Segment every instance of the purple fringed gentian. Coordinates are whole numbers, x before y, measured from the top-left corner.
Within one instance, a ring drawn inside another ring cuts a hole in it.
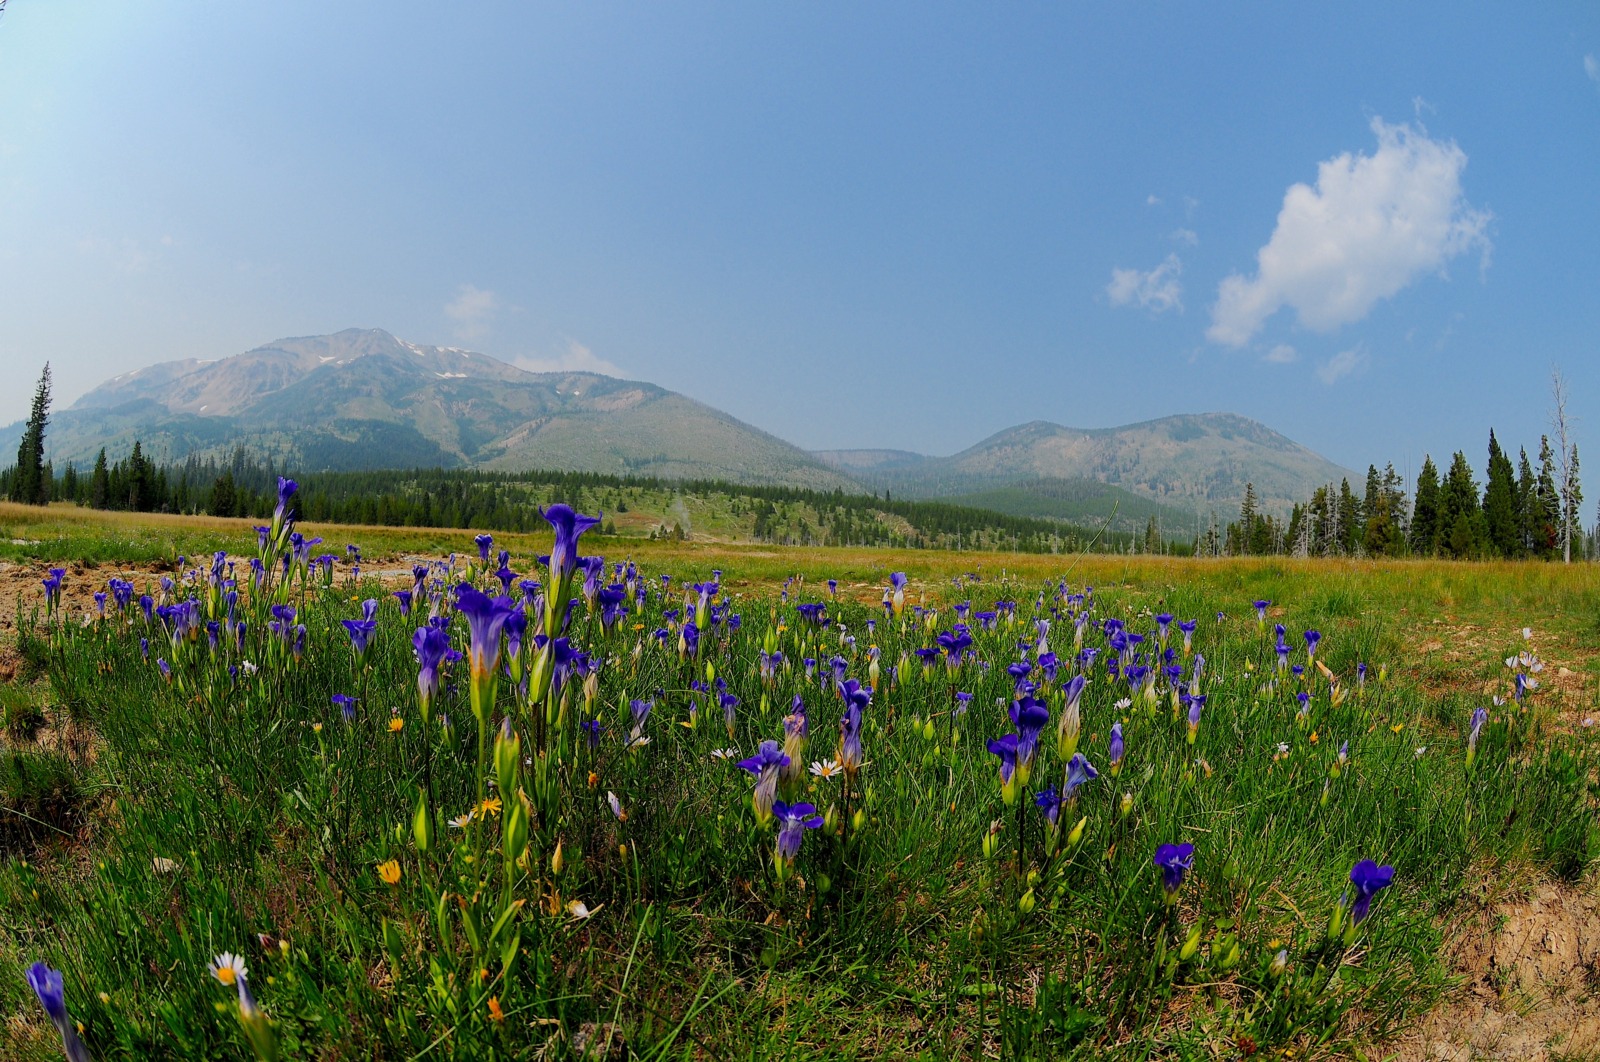
[[[755,755],[738,763],[739,767],[750,773],[757,779],[752,796],[752,805],[758,820],[764,824],[771,819],[779,770],[789,764],[789,757],[784,754],[778,741],[768,739],[762,741]]]
[[[1194,847],[1190,842],[1181,844],[1163,844],[1157,847],[1152,860],[1162,873],[1162,884],[1168,903],[1175,903],[1177,894],[1183,883],[1185,876],[1193,867]]]
[[[90,1057],[69,1017],[65,1004],[63,974],[41,962],[34,962],[26,972],[26,980],[61,1036],[64,1053],[69,1062],[89,1062]]]

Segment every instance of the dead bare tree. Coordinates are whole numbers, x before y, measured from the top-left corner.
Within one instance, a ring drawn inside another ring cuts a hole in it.
[[[1576,517],[1574,450],[1570,435],[1575,426],[1574,419],[1567,413],[1568,389],[1559,367],[1552,367],[1552,399],[1551,426],[1556,436],[1559,453],[1558,507],[1560,524],[1559,531],[1564,563],[1570,563],[1572,526]]]

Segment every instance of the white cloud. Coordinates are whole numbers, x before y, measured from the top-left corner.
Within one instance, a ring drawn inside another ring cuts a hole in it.
[[[1113,306],[1137,305],[1156,314],[1175,309],[1182,312],[1181,261],[1175,253],[1169,255],[1161,264],[1147,272],[1131,269],[1114,268],[1106,292]]]
[[[1295,308],[1302,326],[1326,332],[1365,317],[1377,301],[1391,297],[1425,273],[1440,272],[1448,260],[1477,246],[1487,259],[1490,246],[1486,233],[1491,214],[1472,208],[1463,197],[1460,178],[1468,158],[1454,142],[1435,140],[1408,124],[1390,125],[1375,117],[1371,124],[1379,144],[1373,155],[1344,153],[1319,164],[1316,188],[1298,182],[1288,189],[1270,241],[1258,251],[1256,276],[1234,274],[1222,280],[1207,336],[1213,341],[1240,347],[1251,339],[1269,317],[1285,306]]]
[[[1585,72],[1590,79],[1598,85],[1600,85],[1600,60],[1593,53],[1585,55],[1583,62]]]
[[[1192,247],[1198,246],[1199,240],[1197,233],[1190,229],[1186,228],[1180,228],[1175,230],[1170,234],[1170,238],[1176,243]]]
[[[573,340],[564,352],[554,357],[519,356],[513,362],[517,367],[530,372],[586,372],[626,379],[626,372],[614,364],[594,354],[589,348]]]
[[[1316,373],[1323,383],[1330,385],[1347,376],[1364,369],[1370,360],[1368,354],[1363,346],[1359,346],[1340,352],[1327,361],[1318,366]]]
[[[1149,206],[1156,206],[1162,204],[1162,199],[1152,193],[1147,196],[1146,203]]]
[[[1298,353],[1293,346],[1286,344],[1277,344],[1268,351],[1263,358],[1266,362],[1274,364],[1289,364],[1298,360]]]
[[[456,336],[461,339],[472,339],[482,335],[487,329],[498,307],[498,298],[493,291],[480,289],[471,284],[462,284],[455,298],[444,305],[444,313],[456,323]]]

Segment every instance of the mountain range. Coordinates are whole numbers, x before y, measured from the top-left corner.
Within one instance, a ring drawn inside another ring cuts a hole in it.
[[[1351,473],[1256,421],[1226,413],[1183,415],[1116,428],[1080,430],[1040,420],[1006,429],[948,457],[879,449],[808,452],[707,405],[655,385],[584,372],[535,373],[460,347],[417,346],[379,330],[350,329],[333,335],[283,339],[218,361],[181,360],[130,371],[103,383],[52,416],[46,447],[51,462],[86,465],[103,446],[115,460],[137,440],[157,460],[227,455],[240,445],[301,470],[438,467],[515,471],[540,468],[863,492],[886,490],[903,497],[946,498],[1014,514],[1076,519],[1115,512],[1125,526],[1154,517],[1165,527],[1191,527],[1196,513],[1236,509],[1249,481],[1266,509],[1280,509]],[[23,425],[0,428],[0,455],[16,447]]]

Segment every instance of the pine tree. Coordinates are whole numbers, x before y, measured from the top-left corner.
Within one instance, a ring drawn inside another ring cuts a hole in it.
[[[1387,500],[1390,518],[1394,524],[1395,534],[1390,550],[1391,554],[1399,554],[1404,552],[1409,521],[1408,506],[1408,497],[1401,477],[1391,462],[1386,465],[1382,485],[1382,494]]]
[[[1571,445],[1566,467],[1567,474],[1564,478],[1565,489],[1562,499],[1562,523],[1565,541],[1571,551],[1578,551],[1582,535],[1581,514],[1582,491],[1579,479],[1579,458],[1577,444]]]
[[[1537,498],[1537,483],[1524,446],[1520,451],[1516,497],[1518,541],[1518,556],[1525,557],[1533,555],[1536,534]]]
[[[1254,535],[1257,518],[1257,499],[1252,482],[1247,481],[1246,490],[1241,506],[1238,539],[1238,545],[1235,552],[1246,554],[1254,552],[1253,545]]]
[[[1338,550],[1341,554],[1354,555],[1361,541],[1364,520],[1360,503],[1355,496],[1347,478],[1342,479],[1338,501]]]
[[[1411,553],[1421,556],[1431,556],[1437,551],[1439,543],[1440,487],[1438,472],[1430,456],[1426,456],[1417,482],[1414,507],[1411,520],[1409,540]]]
[[[102,510],[109,507],[111,489],[106,450],[102,447],[97,456],[91,477],[90,498],[91,507]]]
[[[51,393],[51,371],[48,361],[38,382],[28,421],[19,447],[15,472],[11,487],[11,500],[27,504],[42,505],[47,503],[53,484],[45,479],[44,445],[45,431],[48,422]]]
[[[1560,507],[1556,484],[1557,476],[1554,456],[1548,436],[1541,436],[1540,466],[1537,478],[1533,519],[1535,531],[1534,540],[1534,555],[1547,560],[1554,557],[1560,543],[1559,531]]]
[[[1439,525],[1441,533],[1440,544],[1443,550],[1454,558],[1468,558],[1480,555],[1486,546],[1487,531],[1479,499],[1478,487],[1471,468],[1463,452],[1457,450],[1442,488]]]
[[[1482,503],[1483,514],[1486,521],[1489,547],[1494,554],[1507,558],[1517,556],[1519,534],[1516,506],[1516,487],[1513,469],[1491,429],[1489,440],[1489,456],[1486,485]]]
[[[141,443],[136,439],[128,462],[127,482],[128,492],[126,503],[128,510],[136,512],[145,511],[149,508],[150,476],[147,462],[143,455]]]
[[[231,517],[237,515],[238,499],[236,485],[232,470],[222,472],[213,484],[209,509],[212,515],[222,517]]]

